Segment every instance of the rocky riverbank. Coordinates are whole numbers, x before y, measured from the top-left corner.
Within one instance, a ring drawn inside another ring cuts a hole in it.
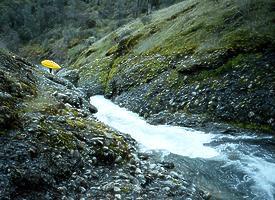
[[[134,21],[118,29],[95,43],[81,53],[77,60],[71,63],[71,68],[78,70],[79,77],[78,84],[87,90],[89,95],[98,94],[103,94],[125,107],[147,118],[164,112],[193,118],[196,116],[208,122],[222,122],[238,127],[274,133],[275,128],[274,73],[275,58],[274,49],[274,31],[272,30],[273,18],[272,1],[247,1],[242,3],[231,1],[206,1],[188,0],[163,10],[158,11],[149,16]]]
[[[75,199],[161,199],[180,199],[184,198],[199,199],[207,199],[211,196],[200,189],[189,181],[180,173],[175,170],[173,164],[152,160],[149,153],[140,153],[136,143],[129,135],[124,135],[109,128],[95,119],[92,115],[97,109],[88,103],[85,93],[67,80],[48,73],[16,55],[1,50],[0,55],[0,95],[1,108],[0,117],[0,199]]]

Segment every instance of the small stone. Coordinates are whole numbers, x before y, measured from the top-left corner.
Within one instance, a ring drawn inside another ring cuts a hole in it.
[[[105,147],[104,145],[103,150],[108,151],[109,149],[106,145]]]
[[[88,160],[88,163],[93,164],[93,161],[92,160]]]
[[[205,192],[203,195],[203,198],[207,200],[211,199],[211,195],[212,196],[209,192]]]
[[[249,119],[250,118],[256,115],[255,114],[255,113],[251,111],[250,111],[248,115]]]
[[[61,159],[62,157],[60,154],[56,156],[57,159]]]
[[[94,106],[90,104],[88,109],[89,109],[90,112],[93,113],[93,114],[98,112],[98,109]]]
[[[58,187],[57,190],[61,192],[63,192],[67,190],[68,189],[64,186],[62,187]]]
[[[137,168],[136,167],[135,173],[137,174],[141,174],[142,173],[141,169]]]
[[[137,168],[135,165],[132,165],[130,164],[128,165],[131,170],[135,171]]]
[[[38,154],[36,149],[35,148],[31,148],[29,149],[29,153],[31,157],[32,158],[38,157],[37,156]]]
[[[118,187],[114,187],[114,192],[120,192],[122,190]]]
[[[272,118],[268,120],[268,123],[271,124],[274,122],[274,119]]]
[[[115,198],[117,199],[121,199],[121,195],[119,194],[115,194]]]
[[[170,173],[172,177],[177,178],[179,177],[179,174],[176,172],[175,171],[171,171]]]
[[[91,170],[89,169],[87,169],[85,173],[87,175],[91,174]]]
[[[217,104],[213,101],[209,101],[208,105],[212,107],[215,107],[216,105]]]
[[[124,159],[120,156],[118,156],[115,160],[116,163],[119,163]]]
[[[85,193],[86,191],[87,190],[83,187],[80,187],[80,189],[81,193]]]
[[[81,141],[77,144],[77,145],[79,149],[83,150],[85,147],[85,142]]]
[[[158,165],[154,164],[150,164],[149,168],[152,169],[153,169]]]
[[[52,93],[52,96],[56,96],[58,92],[56,91]]]
[[[162,162],[161,165],[165,168],[169,169],[173,169],[175,167],[174,163],[170,162]]]
[[[171,189],[168,187],[164,187],[163,190],[167,192],[169,192]]]

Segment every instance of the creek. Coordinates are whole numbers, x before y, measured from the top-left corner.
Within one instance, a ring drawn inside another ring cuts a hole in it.
[[[275,138],[271,135],[251,133],[239,133],[236,135],[225,134],[217,132],[205,132],[183,127],[164,125],[150,125],[141,117],[137,114],[120,107],[102,96],[93,96],[90,100],[92,104],[98,108],[98,113],[95,114],[98,120],[123,133],[131,135],[140,145],[141,151],[148,151],[153,150],[162,154],[162,159],[173,162],[178,170],[182,172],[185,176],[203,189],[208,190],[212,195],[212,199],[238,199],[271,200],[275,200]]]

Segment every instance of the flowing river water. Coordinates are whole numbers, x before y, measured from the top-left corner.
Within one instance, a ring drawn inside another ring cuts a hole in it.
[[[186,177],[204,189],[210,191],[214,199],[238,199],[271,200],[275,200],[275,137],[267,135],[258,135],[254,133],[241,133],[236,136],[226,134],[197,131],[189,128],[175,126],[161,125],[151,125],[138,115],[116,105],[111,101],[106,99],[102,96],[94,96],[90,99],[92,104],[98,108],[98,113],[95,114],[98,120],[121,132],[129,134],[137,141],[141,144],[141,149],[145,151],[148,150],[157,150],[163,152],[164,158],[166,160],[174,162],[178,169],[184,173]]]

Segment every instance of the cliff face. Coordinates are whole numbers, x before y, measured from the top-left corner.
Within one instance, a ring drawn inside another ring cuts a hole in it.
[[[274,2],[261,0],[240,2],[234,1],[204,1],[188,0],[134,21],[111,33],[95,43],[85,50],[72,62],[71,67],[78,70],[80,77],[78,84],[86,88],[89,94],[104,94],[125,106],[146,117],[152,116],[162,112],[179,115],[186,115],[199,114],[200,118],[207,121],[221,121],[248,128],[252,128],[270,131],[274,130],[274,104],[274,64],[275,60],[274,49],[274,30],[272,26],[274,22]],[[195,126],[182,122],[177,122],[184,125]]]

